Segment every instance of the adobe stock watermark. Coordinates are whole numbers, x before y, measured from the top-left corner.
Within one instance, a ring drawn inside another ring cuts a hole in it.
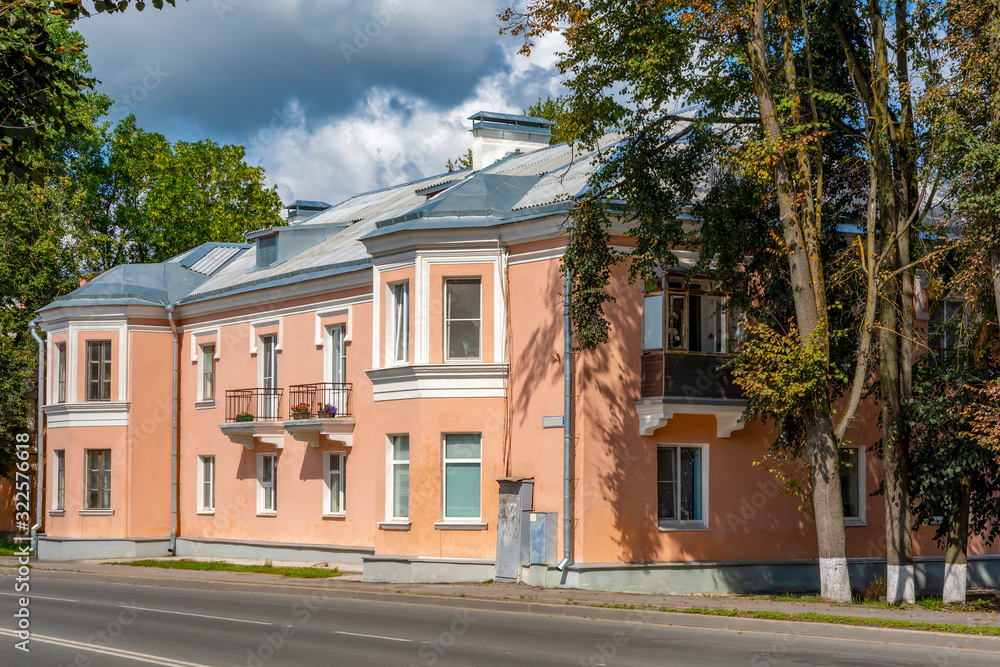
[[[248,138],[245,144],[247,150],[246,155],[248,163],[260,161],[261,157],[261,151],[275,140],[280,130],[288,128],[295,124],[296,107],[291,103],[280,110],[276,108],[272,108],[272,115],[267,125]]]
[[[373,8],[370,12],[372,19],[367,21],[362,25],[355,25],[353,32],[353,38],[351,42],[341,41],[339,47],[349,65],[353,58],[358,55],[372,43],[392,21],[394,16],[402,12],[404,7],[400,0],[387,0],[380,8]]]
[[[475,621],[467,611],[457,612],[453,613],[454,619],[447,630],[440,633],[437,638],[422,645],[418,651],[419,661],[410,663],[410,667],[417,667],[421,665],[434,665],[471,627]]]
[[[147,65],[145,69],[145,74],[139,83],[130,90],[123,100],[116,101],[109,111],[110,115],[123,118],[136,109],[141,103],[147,99],[148,95],[160,85],[171,74],[162,70],[160,65],[153,66]]]

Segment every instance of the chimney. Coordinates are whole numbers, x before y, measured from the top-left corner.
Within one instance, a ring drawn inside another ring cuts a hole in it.
[[[515,152],[530,152],[549,145],[553,123],[545,118],[480,111],[468,118],[473,121],[473,139],[472,154],[473,170],[477,171],[494,163]]]
[[[293,224],[309,218],[325,210],[331,208],[331,205],[324,202],[314,201],[297,200],[284,208],[287,210],[286,220],[289,224]]]

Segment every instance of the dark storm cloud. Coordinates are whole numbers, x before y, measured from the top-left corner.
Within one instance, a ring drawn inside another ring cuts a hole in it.
[[[451,107],[467,97],[478,81],[504,64],[497,36],[496,0],[191,0],[160,11],[128,12],[118,16],[99,16],[83,20],[79,28],[88,43],[87,51],[101,90],[117,100],[110,117],[115,120],[132,111],[144,128],[162,132],[172,139],[212,138],[217,141],[242,143],[294,99],[307,118],[330,118],[346,113],[372,88],[390,88],[419,96],[435,106]]]

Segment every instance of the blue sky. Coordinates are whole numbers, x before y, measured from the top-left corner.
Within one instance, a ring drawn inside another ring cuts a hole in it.
[[[518,112],[540,97],[561,92],[553,57],[559,38],[544,40],[529,59],[515,53],[520,44],[515,38],[499,36],[497,14],[504,0],[478,0],[179,0],[176,7],[83,19],[78,23],[99,89],[117,100],[109,115],[114,121],[134,112],[141,127],[164,134],[169,140],[210,140],[247,146],[248,161],[265,167],[269,184],[277,184],[283,199],[319,199],[335,203],[355,193],[442,171],[447,159],[463,153],[470,145],[468,116],[479,110]]]

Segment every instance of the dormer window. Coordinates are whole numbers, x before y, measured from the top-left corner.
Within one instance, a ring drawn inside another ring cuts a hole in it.
[[[257,264],[258,268],[263,268],[271,265],[275,263],[277,259],[277,233],[268,236],[264,236],[257,239]]]

